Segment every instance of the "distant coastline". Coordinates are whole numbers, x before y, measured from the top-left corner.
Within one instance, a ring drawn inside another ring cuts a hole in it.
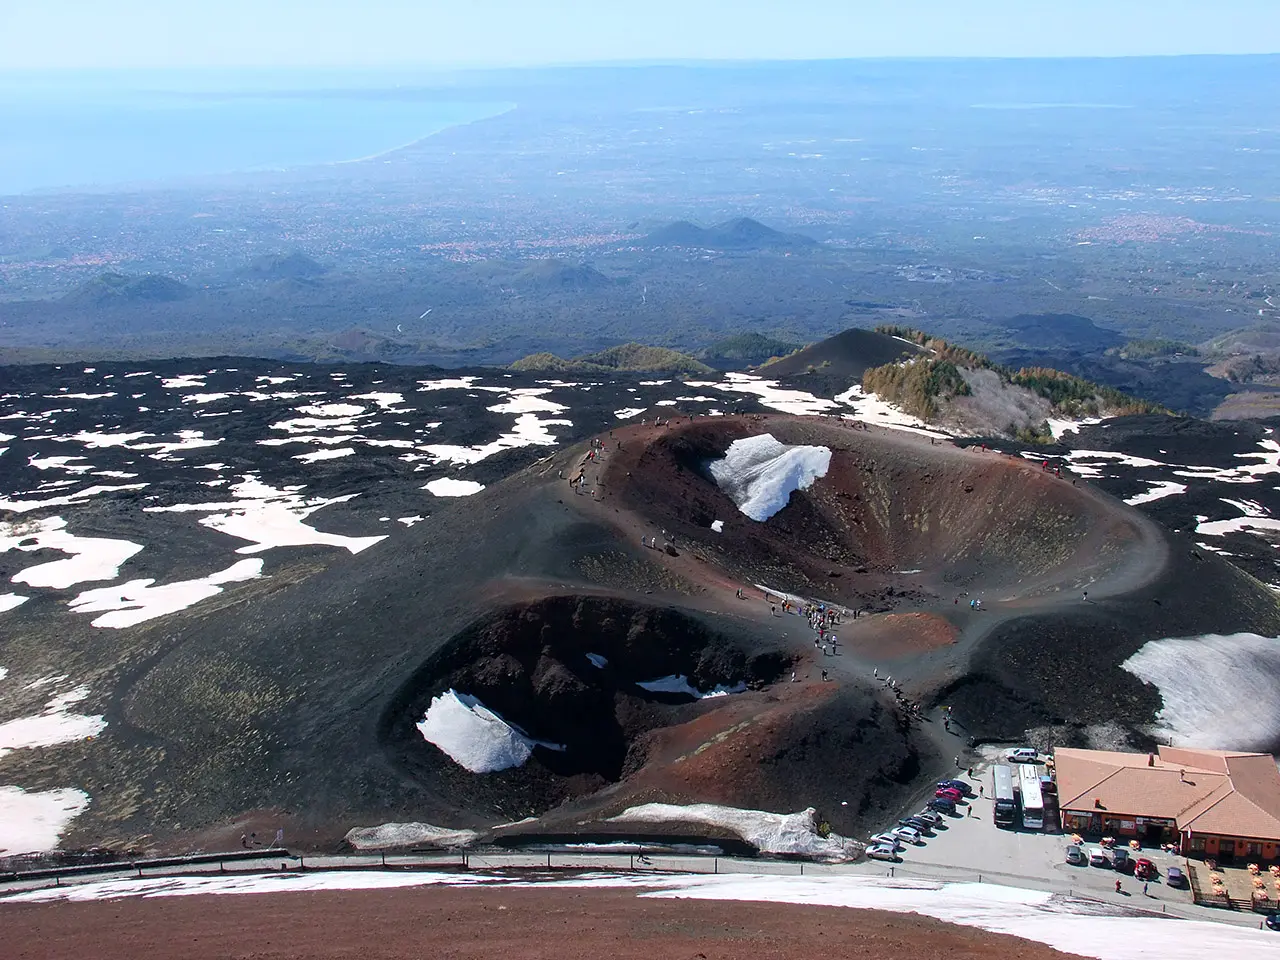
[[[301,166],[336,166],[374,161],[416,146],[449,130],[469,126],[509,114],[518,109],[518,103],[509,103],[505,108],[481,117],[449,124],[402,144],[364,157],[326,161],[319,164],[295,165],[284,169],[297,169]]]
[[[449,129],[505,115],[518,107],[513,101],[439,102],[380,100],[321,95],[286,99],[273,96],[217,99],[163,95],[134,95],[97,102],[60,99],[0,102],[0,125],[6,129],[6,144],[0,146],[0,196],[43,196],[176,187],[209,178],[298,171],[375,161],[421,143]]]

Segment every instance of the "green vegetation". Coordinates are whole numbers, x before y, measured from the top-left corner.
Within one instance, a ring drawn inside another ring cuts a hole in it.
[[[711,368],[691,356],[667,348],[648,346],[636,343],[628,343],[572,359],[565,359],[551,353],[540,353],[527,356],[510,365],[510,369],[520,371],[578,372],[641,371],[699,374],[712,372]]]
[[[919,357],[906,362],[889,364],[866,371],[863,378],[863,388],[898,406],[906,412],[928,422],[939,413],[938,402],[956,396],[969,395],[970,389],[955,363],[949,360],[931,357]]]
[[[780,340],[757,333],[746,333],[730,336],[712,343],[697,354],[699,359],[713,361],[730,361],[751,364],[762,364],[778,358],[792,354],[803,348],[801,345]]]
[[[1105,412],[1111,416],[1169,412],[1158,405],[1132,397],[1116,389],[1098,384],[1051,368],[1034,367],[1022,369],[1008,376],[1009,382],[1029,389],[1050,401],[1055,412],[1072,417],[1098,416]]]
[[[870,369],[863,375],[863,387],[927,422],[938,415],[940,403],[953,397],[971,395],[971,390],[961,373],[961,369],[987,369],[996,372],[1004,383],[1025,388],[1049,401],[1054,413],[1067,417],[1169,413],[1163,407],[1128,395],[1118,390],[1055,369],[1042,367],[1023,368],[1016,371],[997,365],[984,355],[911,328],[890,325],[875,328],[877,332],[909,340],[929,350],[930,356]],[[1048,424],[1041,427],[1011,427],[1010,432],[1026,442],[1047,443]]]
[[[947,360],[959,367],[985,369],[996,369],[996,365],[985,355],[969,349],[955,345],[947,341],[911,327],[895,325],[880,325],[875,328],[875,332],[910,341],[932,352],[937,359]]]
[[[1191,345],[1180,341],[1162,338],[1133,340],[1118,348],[1113,348],[1106,353],[1117,355],[1126,360],[1143,360],[1182,355],[1193,357],[1200,355],[1198,349]]]

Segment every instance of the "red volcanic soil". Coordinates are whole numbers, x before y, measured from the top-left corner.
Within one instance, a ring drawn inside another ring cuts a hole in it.
[[[422,957],[588,960],[607,955],[612,960],[668,958],[813,960],[820,958],[946,957],[950,960],[1058,960],[1071,956],[1039,944],[917,917],[863,910],[785,904],[641,898],[626,890],[421,889],[175,897],[101,902],[3,905],[5,957],[9,960],[220,958],[267,960],[358,957],[362,960],[417,960]]]
[[[943,617],[930,613],[917,612],[886,614],[878,617],[849,622],[841,626],[837,635],[841,642],[858,655],[875,660],[893,660],[910,657],[933,650],[949,646],[958,641],[960,631]]]
[[[668,532],[695,562],[671,563],[681,574],[710,587],[755,583],[887,612],[905,599],[946,599],[965,588],[999,592],[1001,599],[1050,595],[1084,580],[1106,580],[1124,591],[1152,577],[1164,555],[1142,519],[1092,491],[1020,459],[939,443],[898,431],[867,429],[833,418],[752,415],[674,420],[670,427],[633,426],[613,431],[622,448],[610,450],[604,465],[588,464],[587,479],[605,498],[585,505],[635,537]],[[744,516],[708,475],[707,463],[722,456],[733,441],[769,432],[784,444],[818,444],[833,451],[828,474],[806,491],[793,494],[787,507],[762,524]],[[724,521],[722,534],[710,531],[713,520]]]

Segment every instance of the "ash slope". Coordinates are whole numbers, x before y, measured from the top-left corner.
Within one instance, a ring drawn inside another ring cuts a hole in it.
[[[1205,632],[1280,633],[1272,597],[1185,537],[1155,533],[1135,514],[1069,478],[1097,463],[1098,485],[1126,496],[1192,460],[1172,443],[1181,421],[1113,422],[1064,438],[1065,482],[1029,463],[819,417],[701,418],[659,431],[627,418],[768,405],[818,411],[844,408],[739,376],[718,384],[616,377],[566,382],[475,371],[472,375],[379,367],[301,368],[240,360],[139,369],[112,365],[31,372],[4,402],[4,495],[43,503],[18,518],[67,514],[73,531],[144,542],[120,568],[120,578],[202,576],[237,561],[244,544],[186,514],[146,510],[227,497],[222,487],[246,471],[279,490],[348,501],[324,507],[316,526],[357,539],[394,529],[394,535],[362,553],[320,545],[269,548],[263,578],[239,583],[189,609],[119,632],[92,628],[51,589],[4,613],[3,665],[28,678],[67,674],[94,691],[82,709],[109,722],[97,739],[4,757],[4,780],[34,787],[80,785],[93,797],[67,844],[153,835],[180,845],[188,832],[267,808],[328,843],[352,824],[413,819],[480,827],[552,808],[541,829],[569,829],[637,800],[706,800],[778,810],[817,805],[843,833],[880,816],[956,747],[904,719],[867,680],[873,665],[891,666],[917,697],[951,703],[974,735],[1021,736],[1025,727],[1060,721],[1078,728],[1117,717],[1139,738],[1162,701],[1117,664],[1148,640]],[[521,770],[475,778],[450,763],[412,729],[432,695],[463,683],[540,740],[579,743],[573,758],[538,751]],[[701,468],[736,438],[761,432],[833,449],[834,470],[762,526],[744,518]],[[1217,465],[1180,478],[1206,516],[1235,516],[1242,489],[1257,502],[1273,457],[1266,426],[1238,431],[1201,455]],[[837,681],[823,686],[804,626],[734,597],[736,585],[756,583],[866,607],[878,614],[841,629],[846,655],[824,662]],[[562,446],[610,428],[626,443],[590,473],[602,502],[566,488],[585,451]],[[684,674],[699,689],[745,681],[759,690],[703,702],[644,690],[639,681]],[[548,424],[544,444],[493,448],[494,438],[528,415]],[[473,498],[442,500],[420,489],[423,481],[448,478],[490,485]],[[640,620],[663,642],[646,651],[616,625]],[[677,556],[639,547],[641,534],[675,533]],[[60,555],[4,554],[8,575]],[[563,725],[565,711],[590,719],[593,739]],[[981,616],[954,602],[963,590],[985,599]],[[1097,458],[1102,434],[1129,454]],[[104,447],[94,437],[122,433],[151,434]],[[346,446],[355,452],[337,459],[297,459]],[[85,493],[114,483],[148,488]],[[606,657],[610,671],[593,666],[585,653]],[[1170,509],[1182,494],[1142,506]]]

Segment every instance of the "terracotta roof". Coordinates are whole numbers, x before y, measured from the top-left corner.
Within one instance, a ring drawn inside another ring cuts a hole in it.
[[[1271,755],[1162,747],[1158,755],[1056,748],[1054,754],[1061,809],[1088,812],[1096,810],[1127,818],[1140,816],[1173,819],[1181,830],[1258,839],[1280,839],[1280,771]]]

